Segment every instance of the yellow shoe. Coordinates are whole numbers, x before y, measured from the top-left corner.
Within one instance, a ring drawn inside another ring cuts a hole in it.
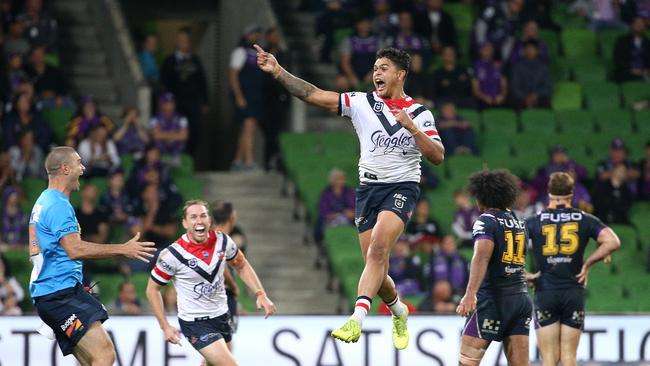
[[[403,304],[405,311],[401,316],[392,316],[393,322],[393,342],[396,349],[401,350],[405,349],[409,343],[409,333],[407,327],[407,321],[409,313],[407,307]]]
[[[353,319],[349,319],[343,326],[331,332],[331,336],[344,342],[349,343],[356,343],[359,339],[361,335],[361,328],[358,322]]]

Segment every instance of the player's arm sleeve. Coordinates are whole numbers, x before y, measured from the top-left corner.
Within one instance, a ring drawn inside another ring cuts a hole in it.
[[[231,69],[240,70],[242,69],[246,61],[246,51],[241,47],[237,47],[231,54],[229,65]]]
[[[418,121],[417,125],[420,130],[431,139],[440,142],[442,142],[436,127],[435,121],[433,116],[431,112],[427,110],[415,116]],[[413,113],[416,114],[418,110]],[[419,108],[424,108],[423,106]]]
[[[52,233],[56,238],[58,242],[65,236],[71,234],[80,232],[78,222],[76,218],[74,210],[70,204],[62,201],[60,201],[52,205],[46,213],[46,222],[49,222],[49,227]]]
[[[364,98],[365,93],[353,92],[346,92],[339,95],[338,115],[345,117],[352,118],[356,112],[356,108],[354,107],[356,104],[361,102],[361,98]]]
[[[226,240],[225,254],[225,258],[227,261],[231,261],[235,259],[240,253],[240,252],[234,240],[227,235],[223,234],[224,236],[224,240]]]
[[[177,266],[177,261],[175,257],[165,248],[160,254],[157,259],[156,263],[151,272],[151,277],[153,281],[162,286],[166,285],[173,277],[175,275]]]
[[[492,220],[484,216],[480,216],[474,223],[472,230],[472,235],[475,242],[479,240],[489,240],[494,242],[494,227],[493,229],[494,224]]]
[[[606,226],[599,218],[595,216],[590,214],[586,214],[588,225],[588,233],[589,237],[590,237],[597,241],[599,235],[602,231],[603,230],[607,228],[607,224]]]

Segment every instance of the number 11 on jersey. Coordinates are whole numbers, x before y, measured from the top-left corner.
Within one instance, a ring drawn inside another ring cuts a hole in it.
[[[524,257],[525,241],[525,235],[523,232],[519,232],[514,235],[512,231],[505,231],[506,246],[506,250],[502,256],[502,262],[517,265],[524,265],[525,261]],[[515,243],[516,245],[516,251],[515,248]]]

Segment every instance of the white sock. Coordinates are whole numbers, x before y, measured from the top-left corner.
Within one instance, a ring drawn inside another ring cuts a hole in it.
[[[389,308],[392,314],[396,316],[401,316],[406,310],[406,306],[399,300],[399,296],[395,296],[397,297],[392,301],[385,304],[389,307]]]
[[[353,313],[350,318],[358,322],[360,326],[361,326],[371,306],[372,300],[365,296],[359,296],[355,304],[355,308]]]

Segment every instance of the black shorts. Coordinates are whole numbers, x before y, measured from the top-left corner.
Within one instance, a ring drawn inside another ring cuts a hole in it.
[[[582,288],[567,288],[569,289],[552,290],[536,291],[534,304],[535,306],[535,322],[536,327],[543,327],[559,321],[562,324],[582,330],[584,326],[585,306],[585,290]]]
[[[500,342],[506,337],[514,335],[529,335],[531,317],[532,313],[532,305],[529,296],[525,293],[499,297],[479,297],[476,311],[467,319],[466,324],[463,330],[463,335],[475,337],[491,341],[496,341]]]
[[[416,205],[420,192],[419,184],[415,182],[406,182],[402,183],[384,183],[364,184],[356,189],[355,222],[359,233],[372,229],[376,223],[378,215],[382,211],[391,211],[398,215],[402,220],[406,226]]]
[[[261,101],[257,101],[247,100],[248,103],[246,107],[242,108],[237,108],[237,116],[240,122],[242,122],[248,118],[255,118],[259,123],[262,117],[262,112]]]
[[[214,318],[200,319],[192,321],[185,321],[179,318],[179,323],[182,333],[190,342],[195,349],[199,350],[223,338],[227,344],[232,338],[232,331],[229,322],[229,315],[227,313]]]
[[[35,306],[40,317],[54,332],[59,346],[64,356],[72,353],[73,349],[95,321],[103,322],[108,319],[108,313],[102,304],[90,294],[83,290],[82,284],[77,284],[76,286],[50,294],[34,298]]]

